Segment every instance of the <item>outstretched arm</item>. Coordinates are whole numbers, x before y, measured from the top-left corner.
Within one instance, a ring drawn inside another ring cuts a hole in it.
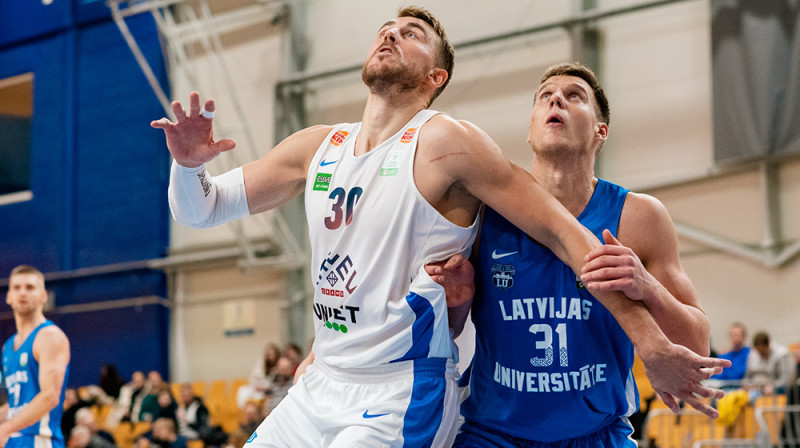
[[[59,404],[61,392],[66,370],[70,357],[69,343],[63,332],[54,325],[41,330],[34,341],[33,349],[34,357],[39,362],[39,377],[35,380],[39,382],[40,390],[27,405],[9,419],[0,424],[0,446],[4,446],[11,434],[32,425],[41,419]]]
[[[448,309],[449,328],[453,331],[452,337],[456,339],[462,332],[471,308],[475,289],[473,264],[462,254],[456,254],[447,260],[426,265],[425,270],[432,279],[443,286],[445,290]]]

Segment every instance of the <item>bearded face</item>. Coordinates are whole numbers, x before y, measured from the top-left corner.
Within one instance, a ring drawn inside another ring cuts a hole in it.
[[[366,62],[362,69],[362,80],[369,87],[371,92],[375,94],[384,94],[394,91],[399,93],[412,90],[419,86],[423,81],[427,72],[424,67],[417,65],[409,65],[402,61],[395,63],[388,63],[382,59],[387,59],[392,56],[377,54],[373,56],[374,63]]]

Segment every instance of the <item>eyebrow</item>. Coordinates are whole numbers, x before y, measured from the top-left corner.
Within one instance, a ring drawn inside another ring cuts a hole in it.
[[[575,87],[581,90],[584,94],[588,95],[590,89],[588,89],[582,84],[578,82],[572,82],[568,83],[569,88],[570,87]],[[544,88],[555,84],[551,82],[545,82],[545,83],[539,86],[536,91],[536,97],[538,97],[539,92],[544,89]]]
[[[406,23],[406,27],[407,26],[413,27],[418,29],[427,37],[428,37],[428,33],[425,27],[418,23],[413,21]],[[391,20],[384,23],[380,28],[379,26],[379,31],[386,27],[387,26],[396,24],[396,20]]]

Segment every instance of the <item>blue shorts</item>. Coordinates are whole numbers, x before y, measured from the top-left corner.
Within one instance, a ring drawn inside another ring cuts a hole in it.
[[[5,448],[64,448],[65,446],[63,439],[53,438],[41,436],[25,435],[14,437],[10,437],[5,445]]]
[[[547,443],[523,439],[507,435],[472,422],[467,421],[461,427],[460,432],[456,438],[453,448],[593,448],[634,448],[639,445],[631,438],[632,430],[626,418],[622,417],[614,423],[598,431],[584,436]]]

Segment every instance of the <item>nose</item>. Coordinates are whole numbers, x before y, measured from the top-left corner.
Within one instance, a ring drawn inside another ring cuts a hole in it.
[[[557,92],[552,93],[550,97],[550,104],[551,106],[555,106],[560,108],[564,108],[565,100],[560,91],[555,91]]]
[[[389,40],[393,43],[396,43],[398,39],[398,32],[396,28],[391,28],[384,31],[384,41]]]

